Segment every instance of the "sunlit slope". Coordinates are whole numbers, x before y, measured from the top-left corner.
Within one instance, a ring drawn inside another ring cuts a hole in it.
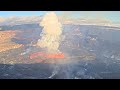
[[[11,38],[15,36],[16,32],[17,31],[8,30],[10,31],[0,31],[0,52],[1,52],[12,49],[18,48],[22,46],[23,45],[17,44],[11,41]]]

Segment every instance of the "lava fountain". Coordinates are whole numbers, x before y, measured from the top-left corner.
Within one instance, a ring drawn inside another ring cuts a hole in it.
[[[33,58],[39,57],[37,56],[45,57],[49,59],[57,59],[64,58],[64,54],[60,52],[59,47],[60,43],[62,39],[61,40],[62,34],[62,25],[59,21],[57,15],[53,12],[48,12],[43,18],[41,22],[40,21],[40,26],[44,27],[43,28],[42,33],[40,35],[41,39],[38,40],[37,45],[38,46],[44,49],[46,52],[39,52],[35,53],[30,56],[31,60]]]

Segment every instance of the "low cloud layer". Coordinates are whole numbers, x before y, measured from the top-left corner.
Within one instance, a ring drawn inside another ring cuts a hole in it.
[[[101,18],[75,18],[77,19],[70,18],[70,16],[69,14],[71,14],[72,13],[66,14],[69,15],[68,18],[67,18],[65,14],[65,16],[63,15],[59,16],[59,20],[63,23],[61,24],[75,24],[80,25],[78,24],[83,24],[86,25],[84,24],[89,25],[100,25],[111,26],[120,27],[120,25],[118,22],[117,24],[111,23],[113,22],[107,19]],[[42,17],[43,16],[12,16],[8,17],[0,17],[0,26],[3,25],[11,25],[24,24],[39,23],[41,21]]]
[[[38,22],[42,19],[41,18],[40,16],[20,16],[22,17],[16,16],[12,16],[8,17],[0,17],[0,25],[13,25],[20,24],[33,23],[40,23]]]

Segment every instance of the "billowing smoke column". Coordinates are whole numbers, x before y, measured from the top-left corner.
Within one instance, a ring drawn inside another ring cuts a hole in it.
[[[38,43],[36,44],[42,48],[46,48],[49,53],[58,53],[59,52],[59,48],[58,50],[60,43],[62,31],[62,26],[58,19],[57,15],[53,12],[48,12],[43,18],[41,22],[40,21],[40,26],[44,27],[43,28],[42,33],[40,35],[42,38],[38,40]]]

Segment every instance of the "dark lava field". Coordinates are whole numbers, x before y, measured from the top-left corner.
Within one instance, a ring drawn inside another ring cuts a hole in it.
[[[16,30],[17,31],[15,36],[11,38],[11,42],[12,42],[23,45],[21,47],[0,52],[0,79],[119,79],[120,77],[120,28],[115,27],[88,25],[63,25],[62,31],[63,30],[62,34],[65,38],[64,39],[60,44],[59,50],[63,53],[64,53],[65,57],[64,59],[59,59],[60,62],[52,63],[48,63],[53,60],[47,58],[41,57],[36,58],[38,59],[30,59],[30,55],[31,55],[38,52],[46,52],[41,48],[35,45],[40,38],[40,34],[42,31],[42,27],[39,26],[39,24],[22,24],[24,25],[6,26],[0,26],[2,28],[1,32],[12,30]],[[41,60],[43,59],[49,62],[47,63],[48,62],[42,62]],[[57,61],[58,59],[54,59],[54,61]]]

